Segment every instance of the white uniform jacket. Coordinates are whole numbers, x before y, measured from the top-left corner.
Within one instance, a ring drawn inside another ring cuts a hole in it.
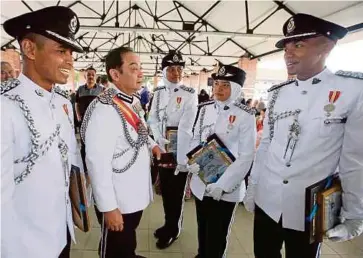
[[[192,129],[195,115],[196,117],[198,101],[197,95],[194,89],[181,85],[172,90],[165,86],[161,86],[155,89],[155,91],[149,117],[149,123],[156,142],[161,137],[165,138],[166,130],[165,132],[167,126],[178,126],[177,145],[177,160],[178,164],[185,165],[187,164],[187,159],[186,155],[190,149],[188,144],[192,138]]]
[[[282,215],[283,227],[303,231],[305,223],[305,188],[333,174],[338,166],[344,192],[342,216],[348,219],[363,219],[363,86],[363,81],[356,78],[348,78],[352,73],[339,72],[339,76],[326,69],[322,72],[307,81],[290,81],[270,89],[271,94],[264,124],[263,136],[256,157],[252,171],[252,180],[258,184],[255,202],[272,218],[277,222]],[[285,154],[289,136],[289,130],[295,118],[299,122],[300,132],[293,153],[290,146]],[[363,77],[360,73],[356,77]]]
[[[50,93],[37,85],[21,73],[18,79],[6,82],[2,87],[1,93],[1,187],[2,257],[22,257],[31,258],[48,257],[57,258],[65,246],[67,225],[73,239],[74,233],[71,206],[68,193],[69,189],[69,171],[72,164],[78,166],[83,172],[83,168],[73,128],[73,113],[70,101],[62,95],[61,91],[55,87]],[[61,147],[63,151],[68,148],[62,160]],[[69,168],[65,169],[67,162]],[[31,152],[34,155],[28,156]]]
[[[234,156],[236,159],[227,169],[217,182],[218,186],[226,192],[222,196],[221,200],[232,202],[240,202],[244,198],[245,190],[245,184],[244,179],[250,168],[254,157],[256,134],[256,125],[254,113],[251,109],[244,105],[236,102],[221,109],[212,101],[199,104],[198,116],[195,121],[194,132],[191,149],[203,142],[211,135],[215,133]],[[193,175],[191,186],[191,191],[200,185],[194,181],[201,180],[198,175]],[[204,196],[209,196],[206,192]]]
[[[122,213],[127,214],[143,210],[149,205],[153,198],[151,179],[150,166],[151,158],[150,149],[156,145],[150,138],[145,130],[141,136],[125,118],[124,112],[122,118],[112,102],[112,98],[116,97],[122,101],[131,111],[135,115],[142,120],[143,128],[147,127],[141,114],[139,116],[140,106],[139,101],[136,97],[127,95],[123,93],[114,86],[107,89],[92,102],[87,110],[81,130],[81,135],[85,139],[86,151],[86,163],[88,168],[95,200],[98,209],[102,212],[106,212],[118,208]]]

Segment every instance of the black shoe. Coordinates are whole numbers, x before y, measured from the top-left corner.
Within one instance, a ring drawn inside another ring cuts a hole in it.
[[[148,258],[140,255],[136,255],[135,258]]]
[[[159,249],[165,249],[172,245],[175,240],[177,240],[177,237],[168,237],[164,238],[159,238],[156,244],[156,247]]]
[[[166,228],[167,227],[163,226],[159,228],[154,231],[154,237],[158,239],[161,238],[166,230]]]

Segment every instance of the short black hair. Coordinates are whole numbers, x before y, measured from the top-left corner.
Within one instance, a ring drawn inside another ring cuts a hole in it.
[[[252,99],[247,99],[246,103],[247,105],[251,103],[252,101]]]
[[[86,70],[86,72],[91,70],[95,72],[96,73],[97,73],[96,69],[91,66],[90,68],[89,66]]]
[[[100,82],[101,84],[109,82],[108,81],[108,80],[107,76],[104,75],[100,77]]]
[[[105,59],[106,67],[106,71],[108,79],[108,80],[112,82],[112,78],[109,72],[111,68],[112,69],[120,68],[123,64],[124,63],[122,57],[125,54],[131,52],[133,52],[133,49],[128,47],[119,47],[110,51],[107,55]]]

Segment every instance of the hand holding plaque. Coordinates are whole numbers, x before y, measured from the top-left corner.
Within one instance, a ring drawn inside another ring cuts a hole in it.
[[[216,134],[214,134],[209,137],[205,143],[199,145],[186,155],[189,159],[188,163],[191,165],[195,163],[199,164],[200,171],[198,175],[203,182],[207,185],[209,184],[216,183],[226,170],[230,164],[234,162],[235,158],[233,155],[226,147]]]

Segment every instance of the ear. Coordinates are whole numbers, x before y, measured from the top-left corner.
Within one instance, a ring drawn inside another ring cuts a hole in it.
[[[35,42],[32,41],[28,39],[25,39],[20,42],[22,43],[20,43],[23,54],[25,57],[31,60],[35,60],[35,55],[37,47]]]
[[[118,81],[120,76],[119,71],[118,71],[115,69],[110,69],[109,72],[111,77],[113,81]]]

